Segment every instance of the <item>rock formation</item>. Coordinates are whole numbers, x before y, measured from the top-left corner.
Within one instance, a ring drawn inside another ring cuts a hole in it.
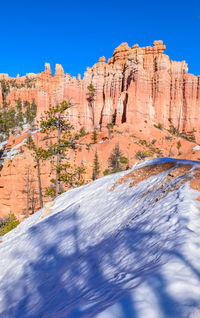
[[[141,147],[140,140],[145,139],[150,143],[156,140],[156,147],[162,150],[161,155],[177,155],[192,159],[199,159],[198,151],[192,150],[195,145],[185,140],[181,140],[182,148],[177,150],[177,137],[169,137],[167,132],[156,129],[153,125],[159,125],[167,129],[171,124],[179,132],[196,130],[196,140],[200,141],[200,135],[198,129],[200,125],[199,111],[200,107],[200,76],[189,75],[186,61],[178,62],[170,61],[169,57],[164,54],[165,46],[162,41],[154,41],[153,46],[141,47],[137,44],[129,48],[128,43],[123,43],[115,49],[112,57],[106,62],[105,57],[100,57],[98,62],[92,67],[88,67],[82,80],[80,74],[76,78],[64,73],[63,67],[57,63],[54,76],[52,76],[50,64],[46,63],[44,72],[37,74],[30,73],[24,76],[13,79],[6,74],[0,74],[0,79],[9,82],[14,81],[6,97],[7,102],[14,106],[17,99],[30,101],[35,100],[38,110],[37,119],[40,119],[41,114],[51,106],[64,100],[70,100],[74,105],[69,111],[70,121],[78,131],[82,126],[86,131],[91,131],[95,128],[101,128],[101,134],[100,143],[91,147],[90,152],[86,147],[91,141],[91,137],[81,144],[74,160],[78,165],[82,161],[86,162],[90,176],[95,151],[98,150],[102,171],[106,168],[109,155],[116,142],[120,142],[120,146],[132,164],[135,160],[135,154]],[[27,161],[31,162],[30,155],[24,151],[17,155],[12,162],[7,159],[1,172],[0,183],[0,216],[7,214],[15,209],[18,215],[22,213],[24,205],[26,179]],[[116,128],[111,139],[104,142],[107,137],[106,132],[107,123],[114,123]],[[42,173],[43,186],[47,186],[50,176],[49,167],[44,165]],[[96,90],[93,102],[88,101],[88,87],[91,83]],[[17,137],[14,142],[11,135],[9,142],[10,148],[17,144]],[[30,166],[34,179],[36,174],[33,161]],[[2,102],[2,93],[0,88],[0,105]],[[138,138],[133,141],[133,134]],[[159,156],[158,151],[153,156]]]
[[[166,127],[171,124],[181,131],[184,130],[192,130],[200,125],[199,109],[200,103],[200,76],[195,76],[188,73],[187,65],[185,61],[181,62],[170,61],[169,57],[163,53],[166,48],[162,41],[154,41],[153,47],[148,46],[141,48],[137,44],[130,48],[127,43],[123,43],[115,49],[113,55],[106,63],[104,57],[100,57],[99,61],[92,67],[88,67],[81,81],[80,75],[76,78],[64,73],[62,66],[57,63],[54,77],[51,74],[51,69],[48,63],[45,64],[45,71],[38,74],[29,74],[25,77],[17,78],[17,82],[24,82],[27,77],[32,79],[33,84],[33,88],[11,88],[10,92],[7,97],[7,100],[12,103],[17,99],[30,100],[35,99],[38,106],[38,119],[44,110],[48,109],[49,105],[52,105],[65,99],[73,102],[74,106],[70,111],[71,120],[76,128],[84,127],[88,132],[96,127],[103,127],[112,121],[118,124],[126,122],[139,127],[142,121],[147,120],[150,124],[159,123]],[[87,87],[91,82],[96,89],[96,95],[92,106],[87,99]],[[1,74],[1,78],[8,80],[11,79],[5,74]]]

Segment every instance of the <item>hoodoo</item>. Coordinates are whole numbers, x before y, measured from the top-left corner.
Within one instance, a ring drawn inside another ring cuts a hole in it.
[[[200,105],[200,76],[195,76],[188,73],[187,65],[185,61],[180,62],[172,61],[164,53],[166,47],[162,41],[154,41],[153,46],[141,47],[137,44],[133,45],[131,49],[127,43],[123,43],[115,49],[112,57],[106,62],[104,57],[100,57],[98,62],[92,67],[88,67],[84,75],[83,79],[72,77],[68,74],[65,74],[61,65],[57,64],[54,77],[51,74],[51,69],[48,63],[45,64],[45,71],[38,74],[27,74],[32,80],[34,84],[31,88],[24,87],[19,89],[12,86],[6,100],[12,103],[17,99],[26,100],[31,100],[34,98],[38,106],[38,119],[42,112],[52,105],[65,99],[69,99],[76,104],[75,108],[71,110],[71,120],[76,128],[84,127],[87,131],[97,127],[102,127],[113,121],[118,124],[126,122],[135,125],[139,128],[144,119],[152,123],[160,123],[165,126],[172,124],[181,130],[191,130],[195,127],[199,127],[200,123],[199,109]],[[91,82],[96,89],[96,94],[92,110],[87,98],[87,87]],[[17,82],[21,83],[25,81],[25,76],[16,79]],[[2,73],[0,77],[10,81],[11,78]],[[0,102],[2,102],[1,97],[0,93]]]

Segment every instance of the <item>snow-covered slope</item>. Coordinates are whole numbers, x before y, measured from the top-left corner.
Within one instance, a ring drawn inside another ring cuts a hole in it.
[[[200,317],[200,204],[196,199],[200,193],[190,187],[190,180],[198,178],[199,163],[165,158],[148,161],[135,167],[131,170],[107,176],[85,186],[67,192],[57,198],[50,214],[42,218],[43,209],[39,211],[5,236],[0,247],[0,317],[41,318],[87,317],[112,318],[146,317],[150,318],[175,317]]]

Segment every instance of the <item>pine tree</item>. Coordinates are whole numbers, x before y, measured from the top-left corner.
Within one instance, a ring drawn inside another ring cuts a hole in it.
[[[111,171],[109,172],[113,173],[117,172],[122,171],[122,165],[120,161],[120,159],[123,155],[119,147],[119,146],[118,142],[115,146],[115,147],[112,152],[108,160],[109,166],[111,169]]]
[[[96,130],[94,130],[92,136],[92,140],[95,145],[97,142],[97,134]]]
[[[93,85],[92,82],[87,88],[88,92],[87,93],[87,98],[90,104],[91,103],[95,100],[94,99],[96,94],[96,90]]]
[[[37,167],[38,189],[39,191],[40,209],[41,208],[43,207],[43,196],[42,191],[41,176],[41,172],[40,168],[41,160],[45,159],[46,154],[45,150],[37,145],[36,145],[31,136],[28,136],[26,144],[28,149],[31,151],[32,155],[33,158],[36,163]]]
[[[6,234],[8,232],[15,228],[19,223],[18,219],[16,217],[12,212],[9,216],[2,221],[1,220],[0,229],[0,236],[2,236]]]
[[[106,127],[107,127],[108,131],[108,139],[110,139],[112,130],[114,125],[113,123],[108,123]]]
[[[26,100],[24,104],[25,112],[24,114],[26,123],[30,125],[33,129],[34,121],[34,120],[36,116],[37,110],[37,106],[34,100],[33,99],[32,103],[31,103],[27,101]]]
[[[48,111],[45,112],[45,118],[42,118],[40,124],[41,128],[41,132],[45,134],[47,139],[49,136],[53,136],[56,141],[50,145],[48,149],[45,152],[45,159],[56,159],[55,167],[56,175],[55,180],[51,179],[52,185],[46,189],[46,194],[54,197],[63,192],[63,188],[62,183],[70,187],[74,187],[82,184],[82,181],[79,180],[80,172],[80,167],[72,167],[72,166],[66,156],[69,149],[75,149],[75,145],[72,134],[73,127],[69,121],[68,116],[68,109],[73,106],[70,102],[64,101],[54,107],[50,107]],[[83,174],[83,169],[81,171]]]
[[[87,93],[87,99],[92,110],[92,115],[93,125],[94,123],[94,102],[96,93],[96,89],[94,87],[92,83],[87,87],[88,92]]]
[[[93,170],[92,179],[95,180],[96,180],[100,173],[100,166],[99,164],[97,151],[95,152],[94,163]]]
[[[22,129],[24,122],[24,118],[22,110],[22,102],[21,100],[17,100],[16,105],[16,126],[17,126]]]
[[[6,98],[8,94],[10,91],[10,86],[9,82],[5,81],[6,80],[1,80],[0,82],[1,86],[2,98],[3,104],[3,108],[6,103]]]

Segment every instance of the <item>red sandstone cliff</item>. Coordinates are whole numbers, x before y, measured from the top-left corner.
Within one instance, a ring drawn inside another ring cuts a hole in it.
[[[103,56],[93,67],[87,69],[81,81],[80,75],[76,78],[64,73],[62,65],[56,65],[55,75],[51,76],[51,69],[49,64],[45,64],[45,71],[38,74],[29,74],[15,79],[18,84],[26,83],[27,78],[31,79],[31,88],[23,84],[21,88],[11,87],[6,100],[12,104],[18,99],[30,101],[35,98],[38,109],[37,119],[48,107],[64,100],[70,100],[75,105],[70,110],[70,119],[76,129],[84,127],[87,132],[95,128],[102,128],[97,145],[92,145],[89,151],[86,146],[91,142],[91,136],[86,137],[86,141],[80,141],[80,145],[73,159],[78,165],[83,160],[88,169],[88,178],[91,178],[94,155],[97,148],[102,172],[107,168],[107,160],[115,144],[119,142],[124,155],[128,157],[131,165],[136,160],[135,153],[142,148],[148,150],[148,147],[140,145],[140,140],[146,139],[148,144],[156,140],[155,147],[162,150],[160,155],[177,155],[190,159],[199,159],[198,151],[193,151],[194,144],[181,139],[181,149],[177,148],[178,139],[174,135],[171,141],[167,132],[154,128],[153,124],[160,124],[166,128],[171,124],[180,131],[190,131],[194,129],[197,131],[196,136],[198,141],[200,121],[199,111],[200,105],[200,76],[188,75],[187,63],[171,61],[167,55],[163,54],[165,47],[161,41],[155,41],[152,47],[140,48],[137,44],[130,48],[127,43],[123,43],[114,51],[113,56],[106,62]],[[14,210],[18,215],[23,214],[25,204],[27,168],[30,168],[30,173],[33,179],[36,180],[36,170],[28,152],[26,151],[17,155],[12,162],[7,159],[1,172],[0,183],[0,216],[5,215]],[[51,175],[49,166],[45,164],[42,167],[42,181],[43,187],[47,186]],[[107,134],[104,129],[107,124],[112,122],[116,124],[112,138],[102,143]],[[93,103],[89,103],[87,97],[87,87],[91,82],[96,89],[96,95]],[[11,136],[9,142],[11,147],[21,142]],[[0,79],[12,80],[7,74],[0,74]],[[33,181],[36,197],[38,197],[37,188],[37,181]],[[0,92],[0,103],[2,102],[1,91]],[[155,151],[154,157],[160,154]]]
[[[64,74],[62,66],[57,64],[54,77],[51,74],[50,64],[45,64],[45,71],[38,74],[28,74],[28,77],[32,78],[34,84],[34,88],[22,88],[18,89],[12,88],[6,100],[13,102],[15,99],[30,100],[34,98],[38,106],[38,119],[44,110],[48,109],[50,103],[52,105],[65,99],[70,99],[75,105],[71,110],[71,120],[76,128],[84,127],[88,131],[96,127],[104,126],[108,123],[114,121],[118,124],[125,122],[135,125],[139,128],[141,121],[146,120],[150,123],[160,123],[165,126],[172,124],[180,130],[191,130],[200,126],[199,110],[200,104],[200,76],[195,76],[188,73],[187,65],[185,61],[181,62],[170,61],[169,57],[163,53],[165,49],[165,45],[160,41],[155,41],[152,47],[148,47],[140,48],[137,44],[130,48],[127,43],[122,43],[119,47],[115,49],[113,55],[106,63],[102,56],[96,64],[85,72],[83,79],[72,77],[68,74]],[[87,99],[87,87],[91,82],[96,89],[96,96],[92,106]],[[18,77],[17,82],[23,82],[26,77]]]

